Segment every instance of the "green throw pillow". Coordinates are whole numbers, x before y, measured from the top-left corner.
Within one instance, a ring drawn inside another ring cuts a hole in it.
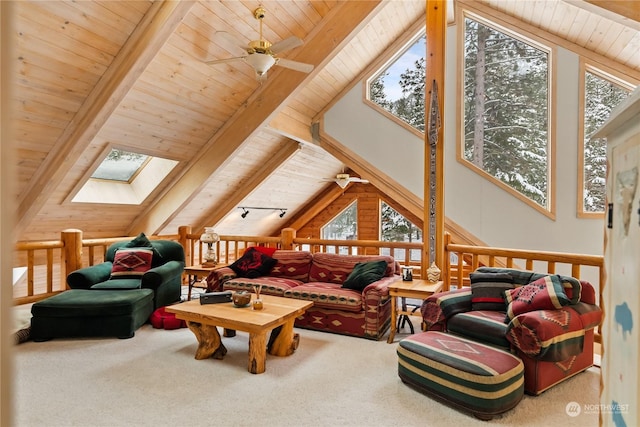
[[[342,285],[342,288],[346,288],[361,291],[368,285],[384,277],[387,267],[387,261],[383,260],[376,261],[357,263],[352,271]]]
[[[156,267],[162,264],[162,256],[153,246],[151,242],[145,234],[146,233],[142,232],[132,240],[124,245],[123,248],[150,248],[153,252],[153,256],[152,267]]]

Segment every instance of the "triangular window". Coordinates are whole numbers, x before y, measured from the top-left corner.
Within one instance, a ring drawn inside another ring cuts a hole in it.
[[[358,228],[357,219],[357,201],[355,201],[331,220],[326,225],[321,228],[321,233],[322,239],[329,240],[357,240],[358,236],[357,232]],[[341,254],[347,254],[349,249],[341,247],[338,252]],[[334,247],[328,247],[326,252],[335,252]]]
[[[425,100],[425,69],[426,37],[423,30],[411,39],[398,54],[391,59],[384,67],[367,81],[367,99],[390,115],[399,119],[420,132],[424,132]]]

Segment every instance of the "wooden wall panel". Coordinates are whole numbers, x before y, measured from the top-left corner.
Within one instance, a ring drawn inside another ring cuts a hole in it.
[[[380,231],[380,206],[383,201],[403,215],[418,227],[422,227],[422,220],[407,210],[390,200],[387,196],[372,185],[362,184],[351,184],[344,193],[301,227],[297,231],[297,237],[308,238],[321,238],[320,232],[322,227],[357,199],[358,205],[358,240],[378,240]],[[305,210],[313,211],[313,206],[306,206]]]

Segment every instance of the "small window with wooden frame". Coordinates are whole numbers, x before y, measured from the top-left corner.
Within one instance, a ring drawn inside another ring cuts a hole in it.
[[[622,102],[637,85],[638,81],[605,66],[589,63],[581,58],[580,63],[580,80],[579,111],[580,123],[578,139],[578,173],[577,216],[581,218],[604,218],[605,207],[606,185],[607,153],[606,138],[590,138],[609,117],[613,109]]]
[[[414,25],[387,51],[392,53],[389,58],[379,58],[379,62],[370,76],[364,80],[364,103],[396,123],[420,137],[424,137],[425,99],[425,70],[426,40],[424,24],[422,21],[420,25]]]

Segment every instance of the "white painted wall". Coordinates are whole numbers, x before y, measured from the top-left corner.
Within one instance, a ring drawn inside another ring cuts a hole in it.
[[[324,115],[324,131],[353,151],[377,168],[395,179],[413,193],[422,199],[424,184],[423,176],[424,170],[424,144],[422,139],[386,117],[378,111],[363,103],[363,84],[356,84],[354,88],[350,91],[330,110]]]
[[[603,255],[604,219],[577,219],[578,99],[579,57],[574,53],[559,47],[555,56],[557,73],[556,144],[556,220],[552,220],[467,168],[456,160],[456,101],[456,27],[450,26],[447,33],[446,76],[444,95],[445,107],[444,121],[445,137],[445,215],[491,246]],[[424,144],[422,140],[391,121],[363,103],[362,85],[358,84],[324,116],[324,131],[419,196],[423,197]]]

